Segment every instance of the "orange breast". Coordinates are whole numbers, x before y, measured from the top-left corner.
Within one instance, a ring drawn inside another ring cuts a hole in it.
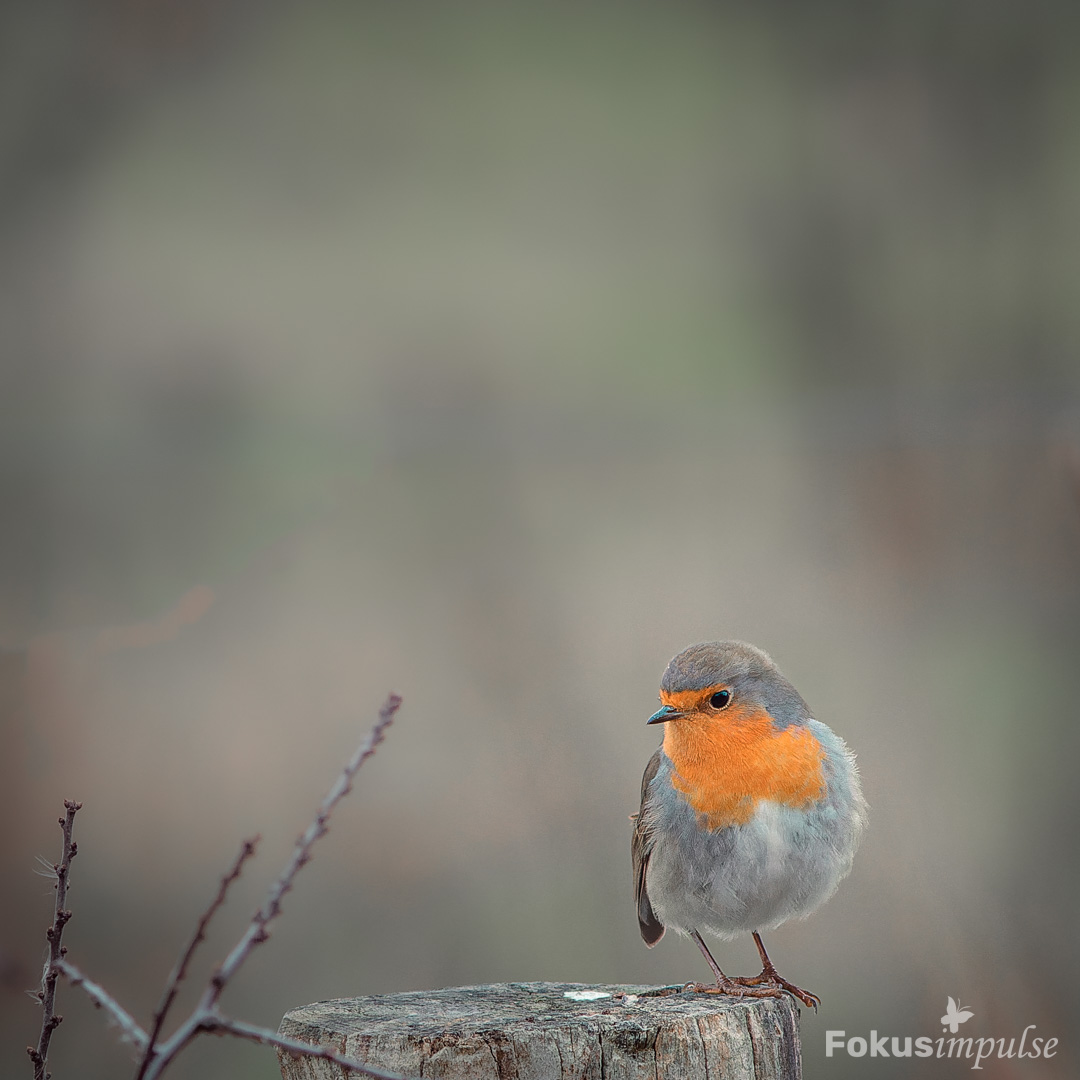
[[[792,726],[778,731],[767,711],[735,705],[716,714],[697,713],[665,724],[664,749],[676,769],[671,782],[701,817],[703,826],[709,830],[749,822],[759,801],[765,799],[796,808],[806,808],[824,795],[823,749],[808,728]]]

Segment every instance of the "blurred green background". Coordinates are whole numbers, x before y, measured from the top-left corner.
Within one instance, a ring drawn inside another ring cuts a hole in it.
[[[967,1063],[824,1058],[825,1029],[937,1037],[948,994],[975,1012],[964,1035],[1059,1037],[1058,1057],[1026,1066],[1025,1077],[1077,1075],[1077,702],[1080,689],[1080,21],[1072,4],[991,2],[275,4],[44,1],[4,5],[0,21],[0,629],[4,750],[0,758],[0,1074],[25,1076],[51,893],[33,858],[57,859],[63,798],[82,799],[67,937],[71,957],[146,1022],[178,948],[245,834],[265,837],[202,954],[193,989],[234,938],[389,689],[403,693],[401,717],[299,882],[273,935],[227,992],[230,1012],[275,1027],[285,1009],[322,998],[491,981],[673,982],[707,977],[694,945],[669,938],[651,952],[639,940],[630,892],[628,817],[657,734],[645,727],[667,659],[692,641],[738,636],[770,650],[816,711],[858,751],[873,823],[851,877],[822,911],[766,939],[779,968],[826,1003],[802,1021],[807,1077],[960,1076]],[[130,1055],[78,993],[64,988],[51,1066],[56,1078],[125,1075]],[[274,1056],[248,1044],[205,1039],[169,1075],[272,1078]],[[758,970],[751,941],[719,946],[717,960],[735,973]]]

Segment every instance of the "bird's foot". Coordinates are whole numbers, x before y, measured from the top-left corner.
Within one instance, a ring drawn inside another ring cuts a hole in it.
[[[782,996],[782,988],[770,986],[752,986],[745,984],[740,980],[725,977],[717,979],[716,983],[689,983],[683,988],[685,992],[720,994],[735,996],[761,998]]]
[[[747,987],[769,986],[791,994],[809,1008],[813,1008],[816,1012],[821,1002],[819,997],[794,985],[779,975],[774,966],[770,963],[765,966],[760,974],[754,977],[736,977],[729,980],[739,985]]]

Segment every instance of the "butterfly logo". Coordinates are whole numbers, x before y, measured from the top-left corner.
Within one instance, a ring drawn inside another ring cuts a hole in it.
[[[968,1020],[974,1015],[972,1011],[961,1006],[950,996],[948,1002],[947,1013],[940,1018],[942,1025],[948,1026],[951,1033],[956,1035],[960,1025]]]

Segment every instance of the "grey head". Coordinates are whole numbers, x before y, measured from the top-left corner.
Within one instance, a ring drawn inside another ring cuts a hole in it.
[[[730,640],[695,644],[682,651],[671,660],[662,676],[661,691],[668,694],[699,690],[723,684],[731,689],[733,699],[743,703],[760,705],[771,715],[779,728],[806,722],[811,716],[808,705],[789,681],[785,678],[769,655],[755,646],[739,641]]]

